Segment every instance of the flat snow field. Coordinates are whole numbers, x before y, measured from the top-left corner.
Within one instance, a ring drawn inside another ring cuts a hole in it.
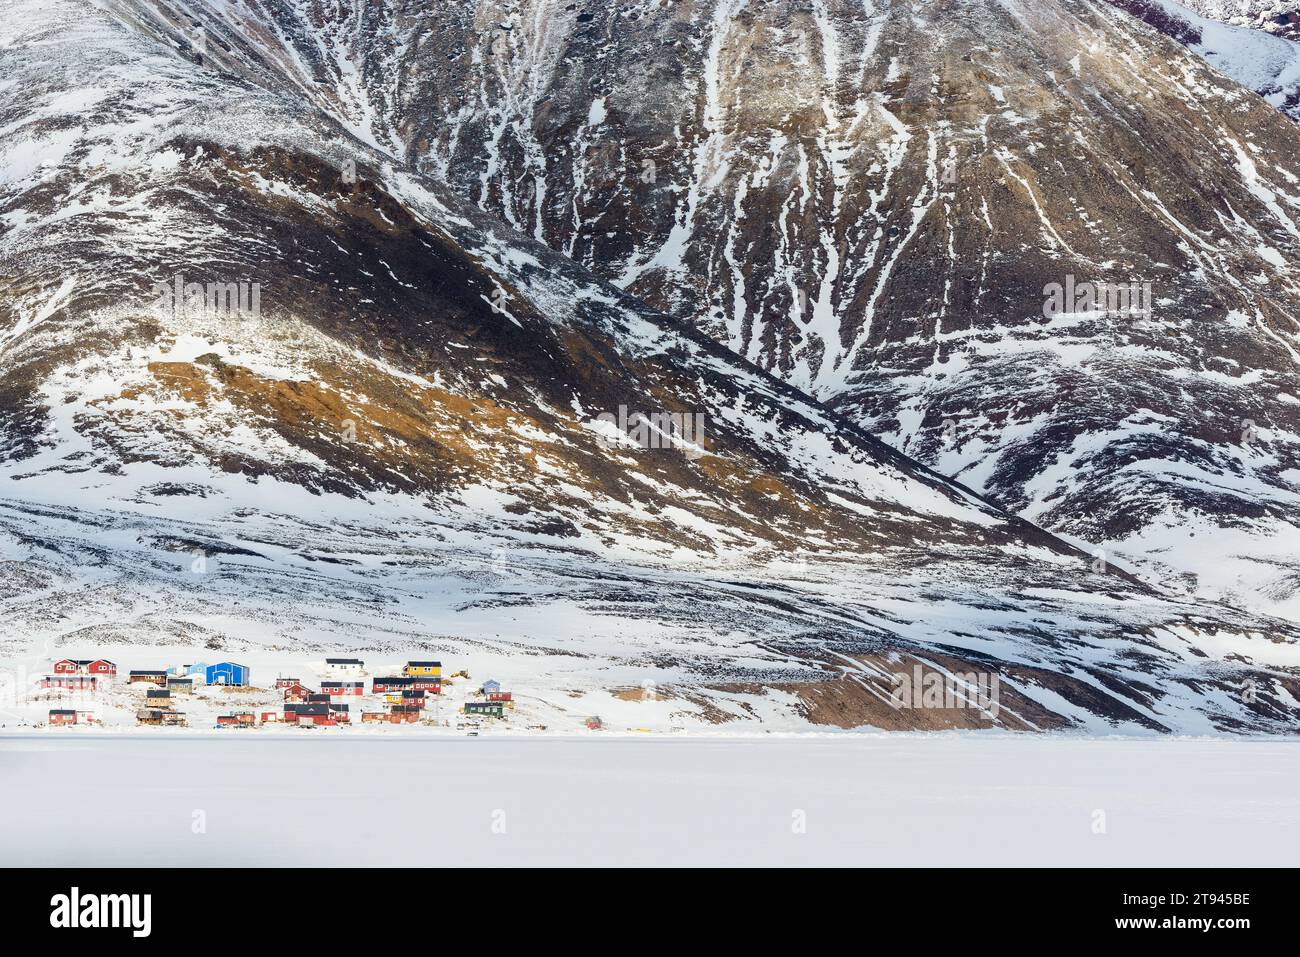
[[[891,866],[1080,865],[1293,865],[1300,850],[1300,740],[1116,739],[964,734],[699,738],[387,737],[91,734],[0,734],[0,865],[842,865]]]

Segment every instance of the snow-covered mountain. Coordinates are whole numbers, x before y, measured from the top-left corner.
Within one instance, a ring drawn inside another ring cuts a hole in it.
[[[821,0],[801,5],[724,0],[607,4],[550,0],[463,0],[432,5],[232,2],[127,6],[138,27],[210,67],[236,73],[268,90],[292,89],[374,146],[449,184],[464,198],[819,399],[894,446],[1033,521],[1131,564],[1152,581],[1300,616],[1300,358],[1296,337],[1300,300],[1300,131],[1256,97],[1126,12],[1089,0],[961,0],[948,3]],[[1099,283],[1097,302],[1050,303],[1049,291]],[[208,37],[201,57],[184,37]]]
[[[10,662],[93,649],[125,657],[198,647],[267,654],[347,647],[526,660],[533,692],[578,702],[654,683],[663,723],[763,720],[769,725],[988,726],[988,714],[893,709],[890,676],[917,664],[940,674],[993,672],[1002,678],[1001,727],[1291,730],[1300,711],[1295,626],[1150,587],[999,508],[872,437],[864,425],[998,493],[1095,509],[1102,529],[1141,495],[1159,508],[1196,489],[1195,476],[1234,464],[1259,501],[1258,529],[1286,488],[1286,403],[1266,390],[1290,386],[1287,263],[1286,195],[1262,155],[1279,126],[1249,136],[1228,120],[1219,136],[1240,149],[1236,219],[1182,223],[1183,206],[1127,178],[1114,223],[1065,224],[1047,203],[1069,170],[1034,172],[1042,137],[1074,128],[1042,102],[1032,131],[1008,76],[1015,46],[987,47],[955,63],[982,63],[999,113],[933,122],[930,84],[909,100],[914,68],[939,68],[938,44],[905,51],[904,19],[861,19],[864,58],[835,62],[829,91],[808,115],[789,113],[791,91],[750,86],[743,64],[793,63],[801,23],[831,51],[848,23],[824,10],[731,34],[725,21],[651,3],[600,14],[544,3],[472,43],[424,8],[267,5],[5,0],[0,11],[0,571],[0,651]],[[1167,276],[1162,297],[1223,295],[1240,310],[1214,327],[1241,363],[1213,362],[1176,302],[1144,332],[1068,311],[1046,323],[1014,318],[1035,269],[1082,269],[1103,251],[1119,260],[1129,228],[1164,256],[1199,262],[1200,277]],[[1245,451],[1176,417],[1249,394],[1261,428]],[[949,455],[1034,458],[1014,477],[935,454],[934,414],[954,417]],[[1198,82],[1252,121],[1262,109],[1166,48],[1189,73],[1161,79],[1163,92]],[[1082,142],[1112,177],[1148,155],[1144,146]],[[1246,270],[1239,232],[1255,228],[1254,271],[1278,270],[1267,296],[1229,270]],[[1116,420],[1116,404],[1173,383],[1171,404]],[[1146,448],[1183,471],[1125,468],[1119,450]],[[641,88],[622,57],[618,37],[641,37]],[[1241,520],[1236,497],[1215,489],[1205,510]],[[937,242],[953,250],[923,271],[906,258]],[[729,306],[719,321],[692,306],[691,288]],[[808,316],[777,307],[798,288],[813,290]],[[972,202],[990,226],[972,234],[954,210]],[[743,46],[766,28],[775,44],[747,62]],[[758,241],[787,291],[763,284]],[[1125,28],[1093,9],[1097,41]],[[950,185],[936,169],[951,154],[966,172]],[[631,112],[622,98],[641,90],[659,109]],[[929,350],[927,379],[899,367]],[[676,315],[666,315],[598,276],[604,274]],[[525,70],[519,43],[545,35]],[[643,56],[663,39],[664,74]],[[1243,219],[1261,208],[1277,213],[1272,227]],[[680,112],[701,92],[702,123]],[[1156,220],[1183,230],[1162,246]],[[1071,480],[1065,450],[1087,458]]]

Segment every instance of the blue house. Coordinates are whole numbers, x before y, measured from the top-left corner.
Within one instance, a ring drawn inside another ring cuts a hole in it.
[[[197,675],[206,675],[209,665],[206,663],[196,663],[184,666],[184,674],[190,676]]]
[[[483,683],[482,688],[484,694],[494,693],[500,691],[500,684],[498,681],[489,679]]]
[[[220,662],[206,667],[205,678],[208,685],[226,685],[243,686],[249,684],[250,670],[247,666],[230,662]]]

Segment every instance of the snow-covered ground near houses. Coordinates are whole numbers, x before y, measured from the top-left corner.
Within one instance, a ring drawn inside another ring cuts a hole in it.
[[[378,739],[103,735],[95,739],[51,733],[0,734],[0,866],[525,865],[1189,866],[1290,864],[1300,847],[1300,740],[1049,738],[1009,735],[827,735],[665,738],[390,737]]]

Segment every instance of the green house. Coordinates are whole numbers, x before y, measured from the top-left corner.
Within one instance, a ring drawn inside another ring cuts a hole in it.
[[[500,718],[503,717],[503,704],[498,702],[467,702],[464,706],[464,712],[468,715],[480,715]]]

